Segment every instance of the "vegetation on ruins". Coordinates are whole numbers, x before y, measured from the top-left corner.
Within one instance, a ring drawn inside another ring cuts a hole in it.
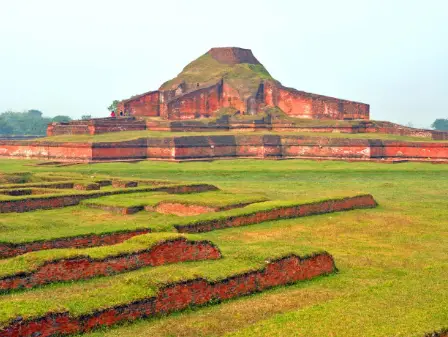
[[[262,64],[250,64],[246,63],[230,64],[222,63],[213,58],[208,52],[186,66],[178,76],[162,84],[159,90],[165,90],[174,89],[183,82],[194,87],[197,82],[202,86],[213,85],[223,79],[230,85],[239,91],[242,96],[247,95],[256,91],[261,80],[271,80],[275,81],[273,78]]]
[[[111,112],[114,111],[116,112],[117,110],[117,106],[119,102],[118,100],[114,100],[108,107],[107,109]]]
[[[111,257],[123,255],[150,249],[161,242],[170,241],[181,238],[185,238],[191,241],[201,241],[201,236],[194,234],[186,234],[166,233],[153,233],[136,236],[116,245],[95,247],[79,249],[72,248],[62,249],[43,250],[28,253],[22,256],[20,255],[12,258],[0,260],[0,279],[8,276],[32,271],[50,261],[54,261],[79,257],[86,257],[91,259],[100,260]]]
[[[149,335],[164,336],[217,336],[270,336],[277,335],[324,336],[333,334],[339,336],[422,336],[429,331],[442,331],[447,322],[448,290],[445,285],[447,260],[446,214],[447,166],[424,163],[407,163],[392,165],[373,163],[324,162],[297,160],[284,161],[236,160],[182,164],[165,162],[113,163],[56,167],[50,165],[28,166],[36,161],[1,160],[2,179],[11,185],[52,183],[51,179],[62,181],[64,174],[78,180],[103,179],[109,175],[126,180],[157,179],[217,185],[222,191],[186,195],[196,198],[215,195],[218,202],[220,193],[243,195],[255,194],[273,200],[246,207],[259,207],[267,203],[304,202],[342,196],[371,193],[379,203],[378,208],[259,223],[254,225],[214,231],[188,237],[212,242],[222,251],[223,259],[144,268],[126,273],[83,281],[55,284],[0,296],[0,320],[3,325],[9,320],[68,310],[72,316],[78,316],[115,305],[154,296],[164,284],[201,277],[211,280],[219,280],[239,273],[264,267],[268,261],[293,253],[303,256],[318,251],[328,251],[334,256],[339,272],[335,275],[276,289],[201,309],[96,331],[85,335],[89,337],[110,336],[128,337]],[[211,217],[211,213],[187,218],[168,215],[153,218],[145,211],[130,215],[120,215],[80,205],[72,207],[15,214],[2,214],[0,221],[0,236],[11,242],[34,240],[38,235],[60,237],[65,235],[61,229],[66,226],[66,233],[95,231],[158,226],[164,218],[180,221]],[[122,251],[139,249],[158,235],[180,235],[173,232],[146,234],[116,245],[77,250],[67,249],[34,252],[1,261],[9,271],[29,270],[53,258],[82,253],[106,256]],[[124,204],[126,195],[96,198]]]

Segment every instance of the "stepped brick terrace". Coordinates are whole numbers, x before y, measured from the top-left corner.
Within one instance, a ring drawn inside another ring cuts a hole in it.
[[[190,63],[174,78],[162,84],[158,90],[151,91],[120,101],[116,105],[116,117],[72,121],[65,123],[52,123],[48,125],[46,138],[35,141],[0,141],[0,157],[15,158],[31,158],[81,162],[133,160],[205,160],[227,158],[267,158],[276,159],[297,158],[400,161],[406,160],[448,162],[448,132],[411,128],[388,122],[371,120],[369,104],[304,92],[284,86],[270,74],[249,49],[232,48],[214,48]],[[368,137],[341,137],[340,134],[373,134]],[[106,138],[94,137],[105,134]]]

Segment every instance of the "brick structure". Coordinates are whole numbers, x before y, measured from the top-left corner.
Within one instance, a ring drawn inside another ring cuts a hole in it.
[[[137,230],[125,231],[121,231],[103,234],[94,234],[86,235],[64,238],[60,238],[52,240],[37,241],[26,243],[15,244],[7,243],[0,243],[0,258],[7,258],[25,254],[29,252],[51,249],[72,248],[83,248],[117,244],[125,241],[135,236],[150,233],[151,229],[135,229]]]
[[[233,216],[219,220],[211,220],[199,221],[194,224],[184,225],[175,225],[178,232],[187,233],[193,233],[206,232],[218,229],[243,226],[260,223],[268,221],[294,218],[313,215],[357,209],[368,208],[373,208],[378,206],[372,195],[366,195],[362,195],[340,199],[331,199],[323,201],[293,206],[279,207],[269,210],[259,211],[249,214]]]
[[[138,269],[147,266],[156,266],[187,261],[195,261],[215,259],[221,258],[221,253],[218,248],[208,241],[191,241],[181,237],[177,239],[165,240],[148,249],[99,259],[94,259],[84,256],[80,256],[66,259],[52,260],[46,262],[35,270],[31,272],[22,272],[12,275],[4,277],[0,277],[0,293],[21,288],[32,288],[41,285],[57,282],[80,280],[101,276],[107,276]]]
[[[146,126],[145,122],[134,117],[122,117],[117,118],[100,118],[85,120],[76,120],[68,122],[59,122],[61,123],[54,122],[49,124],[47,128],[47,136],[68,135],[89,134],[91,135],[111,132],[128,131],[134,131],[145,130]]]
[[[448,142],[413,142],[373,139],[353,139],[280,135],[230,135],[222,135],[186,136],[142,138],[130,141],[103,143],[63,143],[26,141],[22,142],[0,141],[0,157],[29,159],[33,158],[66,161],[83,162],[90,162],[136,160],[168,160],[183,161],[203,159],[240,158],[262,158],[279,159],[288,158],[366,160],[376,160],[380,159],[395,160],[431,161],[448,162]],[[49,207],[55,207],[54,203]],[[32,206],[23,205],[27,208]]]
[[[201,58],[191,63],[174,81],[174,85],[170,87],[163,86],[158,90],[149,92],[129,98],[120,102],[117,109],[118,114],[137,116],[159,116],[167,119],[178,120],[213,116],[222,108],[232,107],[242,114],[256,114],[266,107],[279,107],[289,116],[312,119],[369,119],[369,105],[325,96],[312,94],[285,87],[271,77],[249,49],[237,48],[213,48],[202,57],[212,58],[209,68],[202,68]],[[197,73],[204,72],[203,76],[196,81],[188,80],[192,77],[183,76],[183,72],[187,72],[194,66]],[[214,77],[206,74],[211,66],[222,76]],[[249,71],[236,67],[241,65],[249,67]],[[231,81],[234,77],[239,78],[239,82]],[[266,73],[256,72],[261,69]]]
[[[265,290],[273,287],[290,284],[305,280],[309,280],[319,276],[331,274],[337,271],[333,257],[329,253],[324,252],[309,256],[301,257],[293,255],[267,262],[265,267],[212,282],[202,278],[193,279],[167,284],[160,288],[156,296],[121,305],[113,306],[91,313],[80,316],[71,315],[70,312],[48,313],[36,318],[22,319],[16,319],[0,330],[0,336],[5,337],[28,337],[39,336],[44,337],[73,335],[87,332],[98,328],[111,326],[123,322],[144,318],[158,316],[185,309],[191,306],[201,306],[247,295]]]

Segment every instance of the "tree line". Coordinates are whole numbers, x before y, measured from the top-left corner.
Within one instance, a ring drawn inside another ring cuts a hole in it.
[[[436,130],[444,131],[448,131],[448,119],[437,119],[432,123],[431,127]]]
[[[22,136],[29,135],[38,136],[46,134],[47,125],[52,122],[67,122],[72,120],[69,116],[59,115],[52,118],[43,116],[42,112],[38,110],[34,109],[22,112],[7,111],[0,114],[0,135],[7,135]]]

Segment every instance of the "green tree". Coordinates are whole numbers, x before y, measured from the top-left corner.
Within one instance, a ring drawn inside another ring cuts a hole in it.
[[[88,120],[92,118],[92,116],[90,115],[82,115],[81,119],[84,120]]]
[[[108,108],[109,111],[116,111],[117,109],[118,104],[119,102],[118,100],[114,100],[110,106]]]
[[[46,131],[47,125],[52,121],[51,118],[42,117],[42,112],[34,109],[22,112],[7,111],[1,114],[0,115],[0,134],[7,135],[45,135]]]
[[[436,130],[444,131],[448,131],[448,119],[436,119],[431,125],[432,128]]]
[[[57,122],[59,123],[64,122],[70,122],[72,119],[68,116],[62,115],[58,115],[52,118],[52,122]]]
[[[43,115],[41,111],[34,109],[30,109],[32,110],[28,110],[27,113],[32,116],[35,117],[42,117],[42,115]]]

